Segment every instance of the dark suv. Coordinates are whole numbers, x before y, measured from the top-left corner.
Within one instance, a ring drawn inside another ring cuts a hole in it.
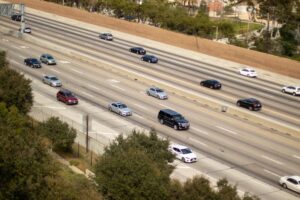
[[[33,68],[41,68],[42,67],[40,61],[38,59],[34,58],[27,58],[25,59],[24,60],[24,64]]]
[[[185,130],[189,129],[190,124],[189,123],[182,115],[172,110],[168,109],[162,109],[164,110],[160,110],[158,114],[158,119],[161,124],[165,124],[169,126],[174,128],[176,130],[180,130],[184,129]]]
[[[61,89],[57,94],[57,100],[60,101],[64,102],[64,103],[69,105],[74,104],[78,104],[78,100],[70,91],[65,89]]]
[[[220,82],[216,80],[205,80],[203,81],[202,82],[201,80],[200,85],[206,87],[213,89],[221,89],[222,86]]]
[[[244,107],[250,110],[260,110],[262,108],[262,104],[257,100],[253,98],[248,98],[246,99],[242,99],[238,100],[236,104],[238,105],[236,106]]]

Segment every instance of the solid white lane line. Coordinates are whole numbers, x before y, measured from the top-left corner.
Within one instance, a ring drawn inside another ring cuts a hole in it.
[[[202,130],[192,127],[190,128],[202,134],[208,135],[208,133]]]
[[[88,84],[88,87],[98,90],[101,90],[99,88],[94,85]]]
[[[25,59],[25,57],[20,55],[17,56],[23,59]]]
[[[159,105],[173,110],[172,108],[163,104],[159,104]]]
[[[59,62],[63,64],[67,64],[71,63],[71,62],[64,60],[59,60]]]
[[[71,70],[77,73],[82,74],[84,73],[80,71],[75,69],[70,68],[70,70]]]
[[[50,70],[54,71],[55,72],[60,74],[61,72],[55,69],[51,68]]]
[[[147,108],[141,105],[135,103],[133,104],[145,110],[147,110]]]
[[[24,49],[28,49],[30,47],[24,46],[20,46],[20,48]]]
[[[263,155],[261,157],[273,162],[280,165],[283,165],[283,163],[279,161],[273,159],[267,156]]]
[[[121,90],[124,91],[126,91],[124,89],[118,86],[114,85],[111,84],[111,86]]]
[[[145,118],[140,115],[136,113],[134,113],[134,116],[144,119]]]
[[[233,131],[220,126],[215,126],[218,128],[233,134],[235,135],[239,134]]]
[[[10,41],[4,38],[2,38],[2,41],[6,42]]]
[[[208,145],[204,143],[193,138],[191,138],[189,137],[188,139],[197,143],[203,146],[207,146]]]
[[[90,94],[83,91],[80,92],[87,96],[91,97],[95,97],[94,96]]]
[[[300,156],[294,155],[292,156],[295,157],[295,158],[300,159]]]
[[[272,175],[279,177],[281,177],[281,176],[277,174],[266,169],[264,169],[264,171]]]

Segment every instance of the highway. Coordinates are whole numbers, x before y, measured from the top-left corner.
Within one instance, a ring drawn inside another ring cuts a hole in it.
[[[69,25],[33,15],[27,14],[27,20],[30,24],[33,32],[32,36],[74,51],[78,51],[87,56],[84,60],[66,55],[62,52],[50,50],[43,44],[37,45],[3,36],[0,42],[1,48],[8,51],[8,56],[13,67],[32,77],[34,90],[55,101],[55,88],[47,90],[40,80],[43,74],[56,74],[63,82],[63,87],[70,89],[83,101],[98,108],[92,116],[101,123],[102,118],[98,116],[98,112],[107,112],[107,104],[113,101],[121,101],[127,104],[133,111],[133,116],[125,118],[121,117],[115,118],[146,128],[153,127],[161,135],[167,137],[171,140],[189,146],[201,155],[212,158],[231,167],[281,189],[277,184],[279,176],[294,174],[300,174],[300,137],[295,137],[248,120],[221,112],[201,102],[201,96],[234,106],[237,99],[247,97],[254,97],[260,100],[263,105],[262,111],[250,114],[264,117],[280,123],[300,129],[300,101],[299,97],[282,94],[280,90],[283,85],[273,81],[260,78],[252,79],[241,76],[237,73],[238,69],[226,69],[221,65],[208,63],[190,58],[186,55],[169,53],[162,49],[131,41],[116,36],[113,42],[99,40],[98,36],[99,32]],[[191,123],[191,128],[187,131],[176,131],[157,122],[157,114],[159,110],[164,108],[170,108],[183,114]],[[46,52],[51,54],[59,61],[57,66],[49,66],[43,65],[43,69],[34,69],[24,66],[23,59],[29,57],[37,57]],[[162,101],[146,95],[145,91],[148,87],[157,83],[163,87],[174,88],[174,92],[169,92],[169,99]],[[151,64],[140,61],[139,56],[129,53],[128,49],[134,46],[143,46],[149,53],[159,56],[159,64]],[[221,91],[214,91],[199,86],[200,81],[209,78],[216,78],[224,85]],[[0,26],[17,29],[17,23],[1,16]],[[210,171],[200,161],[189,166],[193,168]],[[118,129],[118,120],[104,122],[113,129]],[[71,108],[85,114],[85,105],[80,104]],[[188,96],[195,93],[200,97],[193,99]],[[148,79],[139,77],[133,78],[132,72]],[[292,192],[287,192],[297,197],[300,196]],[[211,172],[214,177],[220,174]]]

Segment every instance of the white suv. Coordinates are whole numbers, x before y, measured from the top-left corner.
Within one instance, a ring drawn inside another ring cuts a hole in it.
[[[300,86],[286,86],[282,88],[282,92],[285,93],[289,93],[295,96],[298,95],[300,95]]]
[[[255,77],[257,77],[257,74],[255,70],[253,69],[248,68],[244,68],[243,70],[242,68],[239,72],[241,75],[254,78]]]
[[[176,144],[171,144],[169,147],[169,151],[175,155],[177,159],[179,159],[186,163],[196,162],[197,161],[197,157],[196,154],[193,153],[191,149],[185,146],[180,145]]]

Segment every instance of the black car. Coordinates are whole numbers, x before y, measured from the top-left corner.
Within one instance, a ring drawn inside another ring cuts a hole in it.
[[[145,55],[146,54],[146,50],[145,50],[141,47],[133,47],[129,49],[130,52],[142,55]]]
[[[158,58],[152,55],[145,55],[141,57],[141,60],[144,61],[151,63],[157,63],[158,62]]]
[[[34,58],[28,58],[24,59],[24,64],[33,68],[41,68],[41,66],[42,68],[41,63],[38,59]]]
[[[262,104],[257,100],[253,98],[245,98],[247,99],[242,99],[238,100],[236,104],[238,105],[236,106],[244,107],[250,110],[256,110],[256,111],[261,109],[262,108]]]
[[[15,14],[11,16],[11,19],[15,21],[21,21],[21,16],[23,15],[19,14]]]
[[[175,111],[168,109],[163,109],[159,111],[158,115],[158,119],[161,124],[165,124],[169,126],[174,128],[176,130],[185,130],[189,129],[190,125],[188,120],[187,120],[180,114]]]
[[[220,82],[216,80],[203,80],[205,81],[201,81],[200,84],[202,86],[203,86],[213,89],[221,89],[222,86]]]

